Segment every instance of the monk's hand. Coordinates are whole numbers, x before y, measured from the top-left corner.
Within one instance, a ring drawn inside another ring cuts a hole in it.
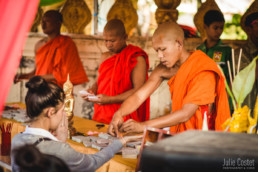
[[[87,101],[91,102],[88,96],[89,95],[81,95],[82,98],[86,101]]]
[[[22,80],[26,80],[26,78],[19,77],[22,76],[20,74],[16,74],[14,78],[14,84],[15,84],[22,81]]]
[[[92,102],[92,97],[94,101],[94,97],[96,100],[97,98],[95,94],[93,89],[87,89],[89,90],[84,90],[87,92],[80,93],[80,95],[83,99],[87,101]]]
[[[108,96],[103,94],[99,94],[95,97],[97,98],[91,99],[89,97],[89,101],[95,103],[99,104],[100,105],[110,104],[111,102],[111,96]]]
[[[19,74],[16,74],[14,78],[14,84],[18,83],[19,81]]]
[[[110,135],[120,137],[119,133],[119,129],[122,125],[124,121],[123,122],[123,118],[122,115],[118,112],[116,112],[113,116],[113,118],[109,125],[108,130],[108,132]]]
[[[92,88],[91,88],[87,90],[87,92],[93,95],[95,95],[97,92],[98,91]]]
[[[68,119],[65,112],[64,112],[61,120],[59,124],[57,129],[56,130],[56,135],[57,139],[63,142],[66,142],[68,135]]]
[[[121,132],[131,133],[134,132],[138,133],[143,132],[145,127],[144,123],[138,122],[132,119],[127,120],[126,122],[124,122],[122,126],[119,130]]]

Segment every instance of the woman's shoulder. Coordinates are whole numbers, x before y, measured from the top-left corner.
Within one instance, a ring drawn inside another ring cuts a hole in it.
[[[18,134],[17,134],[12,138],[11,147],[12,150],[24,145],[28,144],[32,144],[38,139],[35,135],[29,134],[20,133]]]

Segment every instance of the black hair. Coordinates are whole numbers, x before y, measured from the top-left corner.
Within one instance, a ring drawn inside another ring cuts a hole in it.
[[[254,12],[256,13],[253,13],[247,16],[245,22],[245,26],[251,26],[251,24],[254,20],[258,19],[258,12]]]
[[[40,76],[34,76],[26,83],[26,87],[29,89],[25,98],[27,115],[32,119],[39,116],[45,108],[52,107],[56,108],[61,102],[64,102],[65,95],[63,90],[57,85],[56,84],[51,82],[47,82]]]
[[[47,16],[55,18],[55,20],[56,20],[62,23],[63,21],[63,17],[61,13],[59,11],[55,10],[50,10],[46,12],[45,12],[44,16]]]
[[[41,153],[37,148],[35,145],[24,145],[14,150],[14,160],[17,165],[18,165],[19,169],[20,172],[66,172],[70,172],[69,168],[64,161],[57,157],[52,155],[46,154]]]
[[[220,11],[216,10],[209,10],[204,16],[204,24],[208,26],[214,22],[225,22],[224,16],[223,15]]]

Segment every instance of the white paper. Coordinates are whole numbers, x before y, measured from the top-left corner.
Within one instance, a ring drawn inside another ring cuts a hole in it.
[[[85,90],[81,90],[80,89],[79,94],[87,96],[88,95],[93,95],[91,94]]]
[[[94,95],[89,95],[88,98],[89,99],[95,100],[99,98],[98,97]]]

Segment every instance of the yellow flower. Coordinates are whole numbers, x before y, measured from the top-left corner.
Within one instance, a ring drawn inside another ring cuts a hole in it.
[[[249,107],[245,106],[241,108],[239,108],[236,110],[234,112],[231,119],[229,119],[223,124],[223,128],[226,129],[229,127],[231,132],[246,132],[249,124],[248,120],[248,116],[250,113]]]

